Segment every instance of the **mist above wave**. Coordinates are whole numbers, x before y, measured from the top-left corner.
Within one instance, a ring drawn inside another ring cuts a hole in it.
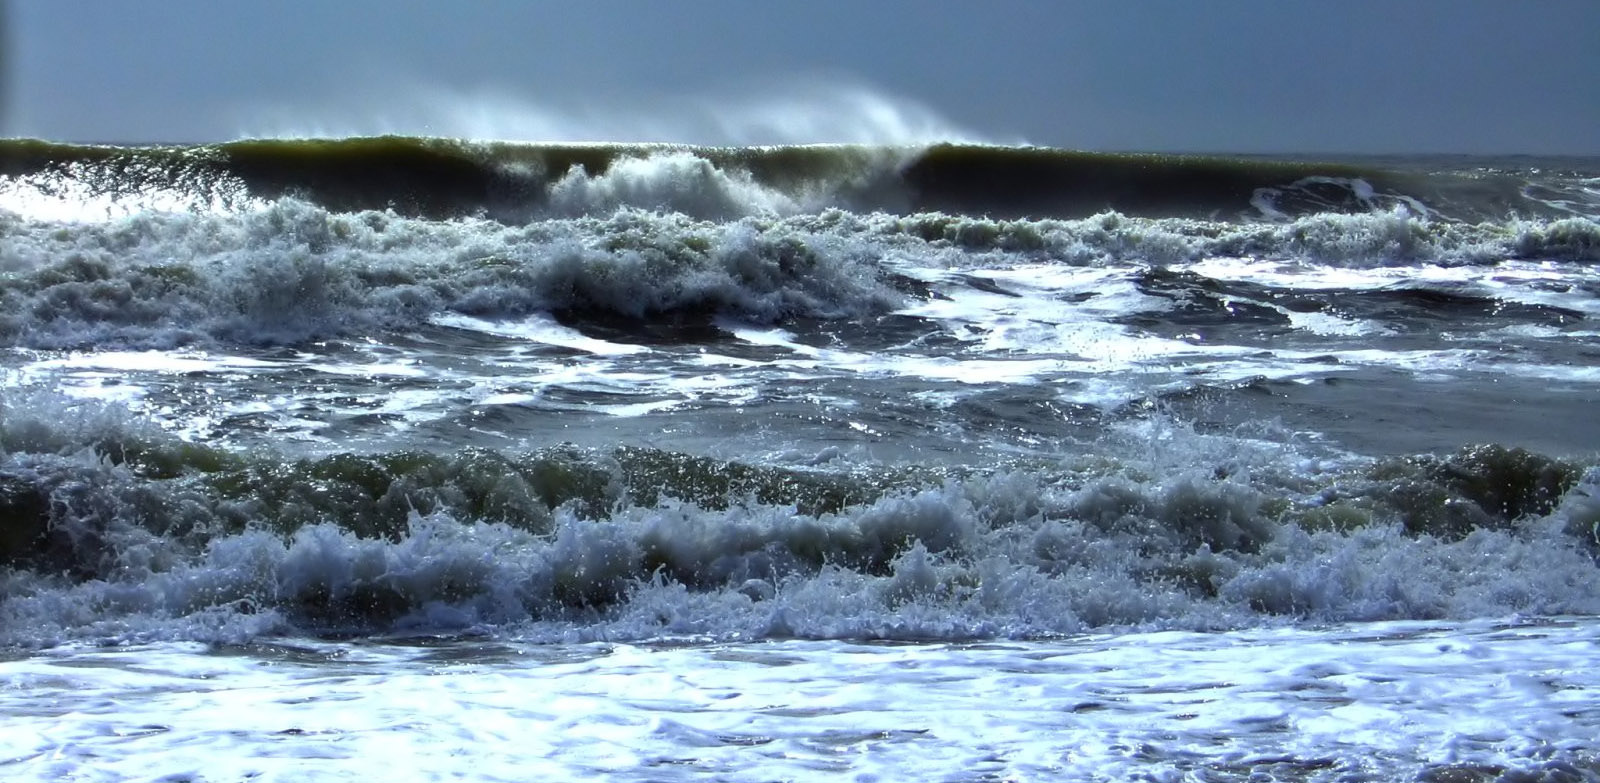
[[[459,90],[423,85],[305,105],[254,107],[241,112],[240,138],[336,138],[377,135],[399,135],[538,142],[674,143],[719,146],[838,144],[901,146],[939,143],[996,141],[952,122],[927,105],[852,80],[793,79],[741,90],[626,99],[595,96],[565,99],[537,99],[502,87]]]

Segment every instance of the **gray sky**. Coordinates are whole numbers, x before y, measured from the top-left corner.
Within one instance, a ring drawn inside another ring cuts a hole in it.
[[[273,0],[10,0],[0,31],[7,35],[4,133],[80,141],[211,141],[250,135],[407,133],[543,140],[656,140],[707,143],[910,141],[943,136],[1093,149],[1268,152],[1600,153],[1600,0],[1240,0],[968,2],[933,0],[676,0],[668,2],[605,0]]]

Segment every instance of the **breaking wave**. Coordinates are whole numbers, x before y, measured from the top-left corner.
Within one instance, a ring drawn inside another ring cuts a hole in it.
[[[1287,446],[1202,435],[1164,420],[1139,422],[1101,455],[987,468],[761,466],[634,447],[603,450],[557,447],[519,454],[470,449],[449,453],[398,452],[303,458],[228,452],[176,440],[111,408],[37,395],[6,399],[0,467],[0,588],[5,645],[50,644],[73,639],[188,638],[237,641],[261,634],[476,633],[493,629],[553,640],[663,636],[936,639],[1048,636],[1104,628],[1227,628],[1272,622],[1455,618],[1600,612],[1600,468],[1499,446],[1475,446],[1450,455],[1308,465]]]
[[[0,344],[51,349],[94,345],[153,349],[189,345],[274,345],[414,328],[443,313],[499,320],[555,312],[569,322],[704,323],[721,316],[759,323],[881,315],[932,294],[901,271],[910,258],[919,266],[1050,264],[1141,270],[1214,258],[1264,259],[1303,267],[1360,268],[1417,265],[1488,265],[1511,259],[1589,264],[1600,259],[1600,224],[1585,218],[1470,224],[1428,220],[1403,211],[1354,214],[1320,213],[1285,222],[1235,223],[1106,213],[1081,219],[1003,220],[940,213],[863,215],[838,211],[706,221],[684,213],[752,204],[752,198],[735,188],[691,187],[671,196],[683,211],[648,211],[626,206],[647,177],[626,184],[571,175],[555,184],[551,196],[576,216],[513,225],[478,217],[436,221],[377,211],[343,213],[288,197],[236,212],[147,212],[110,221],[76,222],[37,221],[0,213]],[[711,176],[702,160],[675,157],[688,179]]]
[[[393,210],[402,215],[440,219],[479,215],[510,221],[622,207],[683,210],[700,217],[841,209],[903,213],[937,212],[1001,218],[1079,218],[1110,210],[1136,217],[1287,220],[1316,213],[1352,214],[1406,210],[1421,217],[1473,222],[1508,218],[1594,217],[1598,213],[1587,169],[1527,172],[1383,167],[1375,164],[1072,152],[1045,148],[966,145],[711,147],[663,144],[527,144],[381,136],[372,138],[243,141],[188,147],[78,146],[26,140],[0,140],[0,207],[32,214],[67,211],[79,216],[156,208],[230,209],[290,195],[333,211]]]

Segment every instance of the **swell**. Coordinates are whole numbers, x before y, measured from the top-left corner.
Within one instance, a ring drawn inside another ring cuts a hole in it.
[[[646,448],[343,454],[314,458],[232,452],[176,441],[109,408],[73,407],[40,397],[8,401],[0,473],[0,610],[5,644],[42,644],[107,635],[218,638],[265,633],[481,632],[533,622],[636,637],[690,632],[715,637],[954,638],[1051,635],[1107,627],[1234,627],[1291,620],[1419,619],[1594,612],[1599,584],[1600,467],[1494,445],[1303,471],[1282,447],[1230,443],[1219,453],[1180,429],[1161,434],[1163,454],[1107,443],[1092,457],[960,471],[922,467],[805,469],[738,463]]]
[[[728,148],[630,144],[550,145],[402,137],[322,140],[254,140],[190,147],[77,146],[32,140],[0,140],[0,173],[42,192],[78,191],[102,198],[131,199],[162,193],[171,200],[228,208],[292,195],[332,211],[391,210],[402,215],[440,219],[477,215],[510,221],[623,207],[696,209],[706,218],[768,210],[790,212],[837,208],[898,213],[941,212],[1002,218],[1078,218],[1110,210],[1136,217],[1293,218],[1319,212],[1362,213],[1401,207],[1456,220],[1593,215],[1587,169],[1541,173],[1534,185],[1528,172],[1469,166],[1441,171],[1380,161],[1339,163],[1190,156],[1085,153],[1054,149],[953,145],[913,148],[818,146]],[[639,167],[640,160],[671,161],[666,165]]]

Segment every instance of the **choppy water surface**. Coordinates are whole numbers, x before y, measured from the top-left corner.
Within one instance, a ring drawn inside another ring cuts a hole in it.
[[[8,733],[0,764],[37,779],[90,774],[215,780],[365,776],[376,758],[411,758],[414,775],[787,779],[829,772],[940,779],[1595,780],[1594,616],[1600,613],[1600,330],[1600,166],[1591,160],[1415,158],[1339,162],[1116,156],[1005,148],[535,146],[404,138],[133,149],[0,141],[0,624]]]
[[[80,776],[213,780],[365,779],[381,767],[409,779],[467,776],[473,779],[780,780],[842,774],[857,779],[1294,780],[1584,780],[1600,774],[1600,683],[1591,666],[1600,637],[1593,621],[1527,624],[1385,623],[1322,629],[1089,636],[1060,642],[888,645],[830,642],[527,645],[480,640],[409,646],[291,641],[242,647],[142,646],[113,650],[61,650],[0,665],[11,687],[0,698],[10,726],[0,745],[14,780]]]

